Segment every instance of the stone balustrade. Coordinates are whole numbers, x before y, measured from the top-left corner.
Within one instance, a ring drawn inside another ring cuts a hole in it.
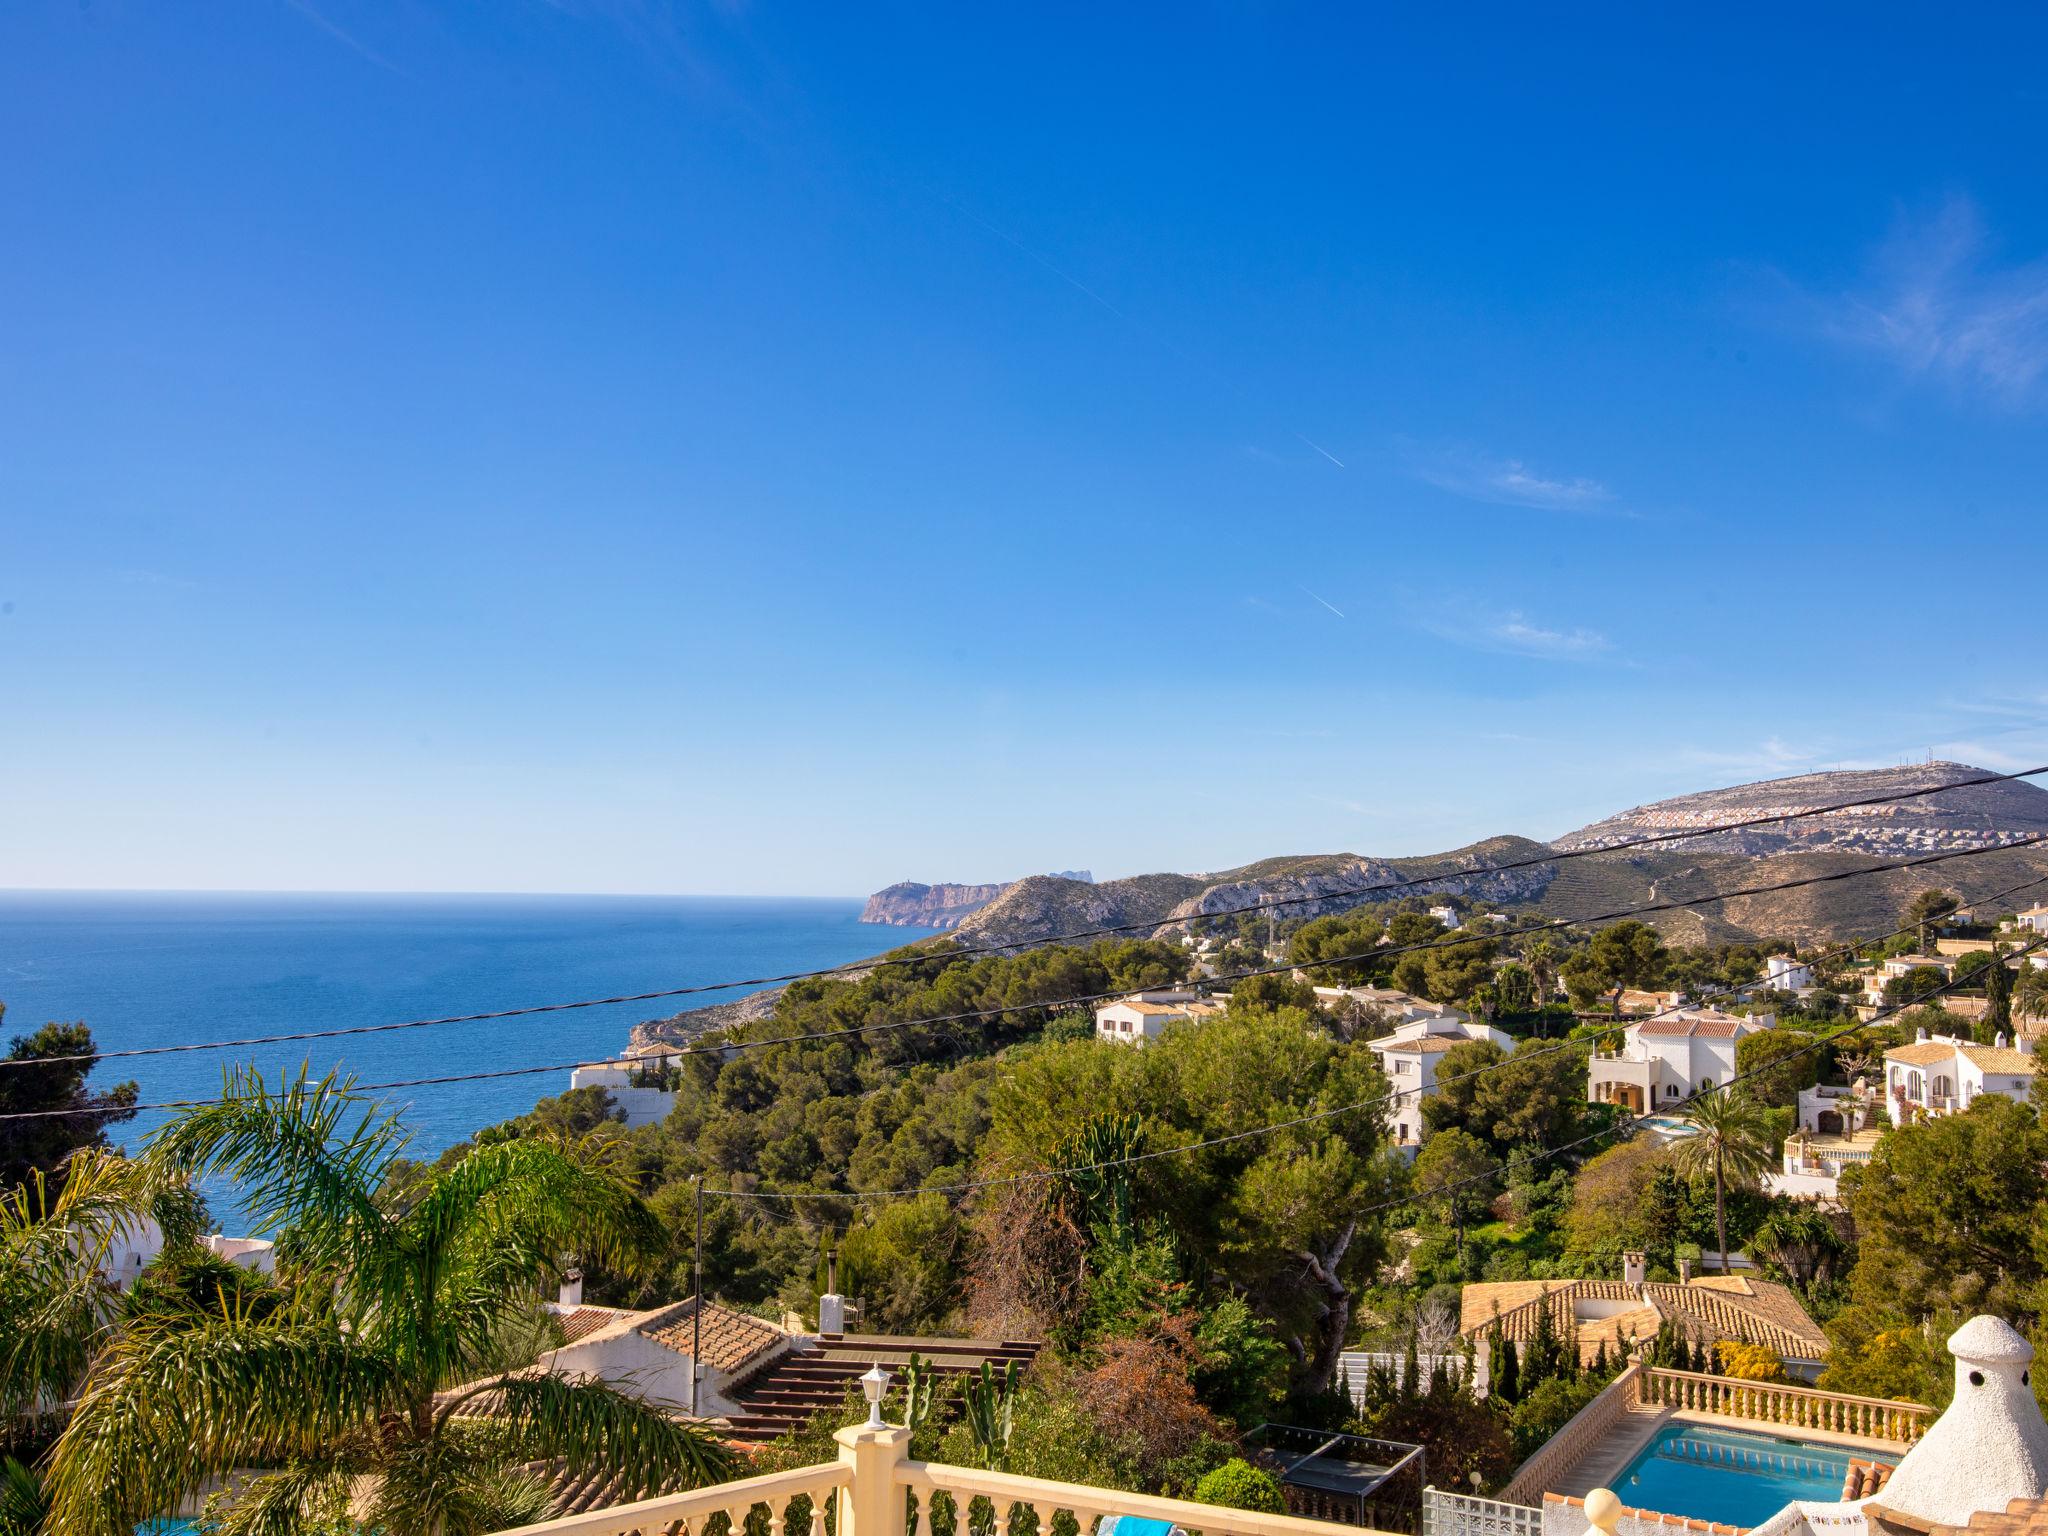
[[[1777,1383],[1748,1381],[1722,1376],[1655,1368],[1645,1371],[1639,1381],[1642,1403],[1777,1426],[1846,1435],[1905,1447],[1920,1438],[1933,1411],[1921,1404],[1835,1393]]]
[[[750,1517],[765,1507],[767,1536],[826,1536],[829,1509],[832,1536],[906,1536],[914,1506],[920,1534],[941,1529],[1009,1532],[1032,1526],[1039,1536],[1054,1536],[1055,1524],[1087,1536],[1109,1514],[1158,1520],[1209,1536],[1359,1536],[1359,1527],[1229,1508],[904,1458],[909,1431],[888,1425],[839,1430],[840,1460],[543,1522],[497,1536],[700,1536],[714,1516],[727,1515],[734,1536],[745,1531]]]
[[[1593,1399],[1520,1466],[1498,1496],[1503,1501],[1540,1509],[1544,1493],[1558,1484],[1588,1454],[1602,1443],[1620,1420],[1639,1400],[1638,1388],[1645,1368],[1640,1361],[1631,1363]]]

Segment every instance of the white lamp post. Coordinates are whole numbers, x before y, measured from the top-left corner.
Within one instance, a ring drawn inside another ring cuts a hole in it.
[[[859,1379],[869,1407],[869,1413],[865,1427],[872,1428],[885,1427],[881,1414],[881,1405],[892,1377],[878,1362]]]

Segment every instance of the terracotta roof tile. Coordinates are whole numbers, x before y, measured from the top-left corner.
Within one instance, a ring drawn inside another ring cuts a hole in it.
[[[730,1372],[739,1370],[786,1342],[791,1336],[772,1323],[709,1300],[704,1305],[701,1335],[702,1363],[710,1368]],[[693,1299],[663,1310],[641,1325],[638,1331],[651,1340],[685,1356],[691,1354],[696,1335],[695,1318],[696,1305]]]
[[[618,1309],[594,1306],[580,1306],[566,1313],[555,1314],[563,1330],[565,1343],[573,1343],[631,1314]]]

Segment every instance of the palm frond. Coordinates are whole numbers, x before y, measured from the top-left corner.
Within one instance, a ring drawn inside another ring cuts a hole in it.
[[[52,1499],[52,1528],[81,1536],[130,1536],[136,1523],[172,1506],[209,1477],[245,1465],[329,1456],[336,1445],[373,1428],[380,1413],[404,1404],[402,1377],[387,1356],[328,1319],[255,1322],[235,1318],[177,1327],[155,1319],[138,1321],[99,1358],[76,1410],[52,1451],[45,1480]]]
[[[734,1455],[700,1424],[678,1419],[640,1397],[599,1380],[574,1380],[552,1373],[501,1378],[491,1392],[494,1423],[510,1432],[525,1460],[563,1460],[573,1476],[603,1471],[618,1480],[628,1500],[700,1486],[728,1477]]]
[[[396,1121],[331,1074],[315,1082],[298,1081],[271,1091],[255,1069],[237,1068],[225,1073],[220,1101],[188,1111],[151,1137],[148,1159],[161,1170],[195,1177],[210,1173],[227,1173],[240,1185],[245,1205],[258,1214],[257,1235],[289,1232],[295,1253],[314,1267],[345,1269],[381,1242],[386,1221],[374,1197],[407,1139]]]
[[[284,1468],[245,1480],[208,1500],[205,1524],[210,1536],[305,1536],[314,1529],[344,1529],[354,1468],[344,1462],[317,1459],[291,1462]]]
[[[73,1157],[60,1192],[52,1199],[41,1174],[0,1200],[0,1415],[33,1412],[59,1401],[75,1387],[114,1316],[120,1296],[101,1274],[112,1242],[141,1223],[148,1201],[145,1183],[136,1165],[113,1154],[90,1150]]]
[[[428,1441],[405,1441],[383,1459],[375,1492],[364,1515],[368,1529],[393,1532],[432,1531],[441,1536],[478,1536],[539,1522],[552,1514],[551,1493],[539,1477],[519,1464],[511,1438],[496,1425],[456,1424]]]
[[[469,1246],[485,1248],[510,1233],[528,1250],[558,1254],[571,1251],[618,1271],[636,1271],[658,1258],[666,1237],[654,1213],[617,1174],[594,1167],[569,1149],[541,1139],[522,1138],[475,1148],[452,1168],[437,1176],[400,1223],[406,1244],[422,1252]]]
[[[41,1480],[35,1471],[12,1457],[0,1459],[0,1536],[35,1536],[43,1530],[48,1511],[48,1502]]]

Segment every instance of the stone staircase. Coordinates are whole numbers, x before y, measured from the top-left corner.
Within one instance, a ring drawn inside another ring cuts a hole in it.
[[[726,1438],[743,1443],[767,1443],[802,1425],[819,1411],[836,1409],[845,1402],[849,1386],[876,1364],[883,1365],[900,1385],[913,1352],[929,1363],[943,1382],[977,1372],[985,1360],[999,1373],[1011,1359],[1027,1367],[1039,1349],[1037,1341],[987,1341],[850,1334],[809,1339],[767,1363],[757,1374],[728,1391],[741,1410],[726,1417]]]

